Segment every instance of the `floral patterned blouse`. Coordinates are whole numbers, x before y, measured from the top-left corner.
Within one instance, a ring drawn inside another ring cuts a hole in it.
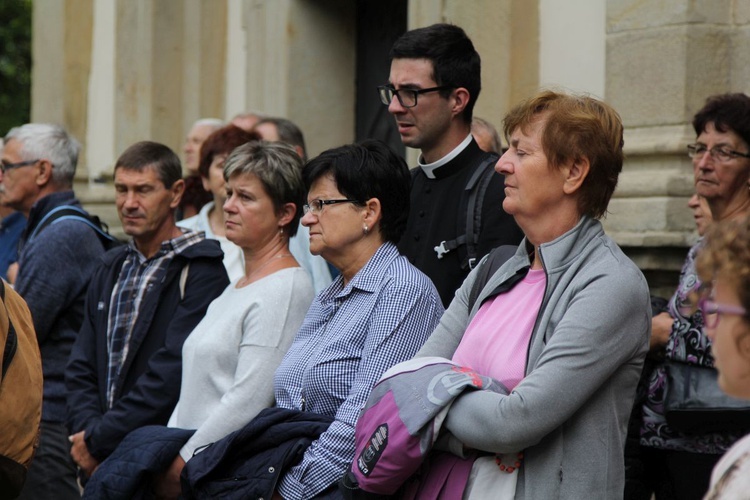
[[[677,360],[688,363],[712,367],[714,362],[709,339],[703,332],[703,319],[700,311],[691,312],[695,309],[691,295],[698,290],[701,284],[695,269],[695,258],[702,245],[700,239],[689,251],[680,276],[678,287],[668,304],[668,312],[675,319],[666,348],[665,359]],[[641,445],[661,449],[710,454],[722,454],[740,438],[741,434],[729,433],[684,434],[669,427],[664,416],[664,403],[667,381],[665,365],[661,363],[653,372],[649,382],[647,398],[643,405],[643,418],[641,426]]]

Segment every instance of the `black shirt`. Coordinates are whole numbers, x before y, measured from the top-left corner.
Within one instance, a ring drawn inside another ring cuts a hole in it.
[[[460,209],[462,193],[470,176],[490,154],[482,151],[473,139],[454,159],[432,171],[436,178],[430,179],[420,168],[413,177],[411,192],[411,206],[406,229],[398,245],[399,251],[434,282],[446,309],[457,291],[470,270],[461,268],[461,255],[466,255],[457,249],[443,255],[443,259],[438,259],[435,247],[458,236],[458,213]],[[503,210],[502,205],[504,197],[504,177],[497,173],[492,177],[482,202],[482,211],[477,260],[487,254],[492,248],[502,245],[518,245],[524,235],[512,217]]]

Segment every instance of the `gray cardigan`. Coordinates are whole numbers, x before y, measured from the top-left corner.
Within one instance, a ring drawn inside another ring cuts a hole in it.
[[[541,499],[622,498],[624,490],[623,452],[627,425],[650,334],[650,307],[648,285],[639,269],[604,232],[599,221],[583,217],[575,227],[555,240],[540,246],[540,253],[547,278],[544,297],[530,341],[525,377],[508,397],[480,390],[462,396],[451,406],[446,425],[451,433],[467,447],[498,453],[524,452],[515,499]],[[480,294],[473,309],[468,311],[468,296],[476,276],[476,269],[465,281],[433,334],[417,355],[452,357],[467,327],[483,300],[499,286],[530,265],[527,249],[528,241],[524,239],[517,253],[492,276]]]

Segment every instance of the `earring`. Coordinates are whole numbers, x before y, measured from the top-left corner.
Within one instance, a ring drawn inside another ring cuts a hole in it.
[[[369,230],[368,226],[365,224],[363,228],[363,232],[366,236],[368,234]]]

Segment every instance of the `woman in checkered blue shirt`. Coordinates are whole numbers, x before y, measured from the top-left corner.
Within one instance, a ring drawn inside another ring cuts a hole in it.
[[[395,244],[403,233],[409,209],[410,174],[405,162],[380,141],[367,141],[359,145],[349,145],[326,151],[306,165],[303,173],[308,192],[302,223],[309,228],[311,253],[323,256],[341,271],[340,276],[316,297],[291,347],[276,373],[274,390],[278,407],[315,412],[334,417],[333,423],[306,451],[301,461],[284,474],[278,484],[277,491],[283,498],[307,499],[335,489],[336,482],[345,472],[354,455],[354,425],[373,385],[387,368],[413,356],[435,328],[443,311],[442,301],[431,281],[399,254]]]

